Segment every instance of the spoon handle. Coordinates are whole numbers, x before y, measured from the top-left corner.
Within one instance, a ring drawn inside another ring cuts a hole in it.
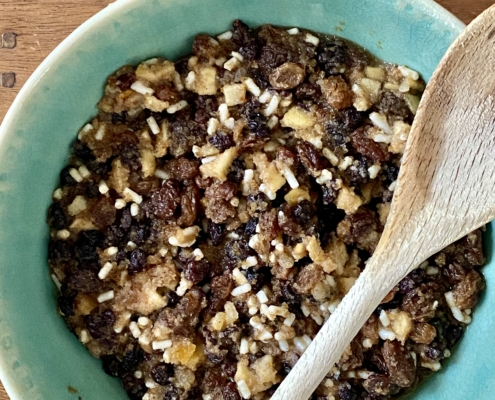
[[[318,334],[291,371],[291,384],[288,379],[285,379],[270,400],[304,400],[309,398],[333,366],[340,358],[349,344],[359,331],[367,320],[391,289],[390,285],[399,281],[408,270],[412,269],[412,265],[402,265],[391,273],[384,263],[393,264],[400,262],[401,257],[377,257],[375,255],[337,309],[323,326]],[[342,332],[342,336],[335,340],[327,340],[334,332]],[[362,302],[362,294],[366,294],[370,301]]]

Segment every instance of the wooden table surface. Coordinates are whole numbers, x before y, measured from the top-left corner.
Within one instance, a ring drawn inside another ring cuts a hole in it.
[[[37,67],[53,49],[77,27],[86,20],[109,4],[112,0],[25,0],[21,1],[5,0],[0,0],[0,122],[22,86]],[[467,24],[485,9],[494,4],[495,0],[436,0],[442,5],[449,10]],[[0,400],[9,400],[8,396],[0,383]],[[11,81],[15,73],[15,82]]]

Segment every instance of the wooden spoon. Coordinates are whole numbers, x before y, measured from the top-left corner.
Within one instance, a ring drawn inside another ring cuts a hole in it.
[[[476,19],[454,43],[438,67],[425,92],[407,144],[389,217],[380,242],[362,274],[273,396],[271,400],[304,400],[309,398],[331,368],[338,361],[345,350],[375,309],[394,286],[423,261],[447,246],[495,218],[495,5]]]

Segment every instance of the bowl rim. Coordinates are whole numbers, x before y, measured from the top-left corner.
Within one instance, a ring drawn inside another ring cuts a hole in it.
[[[79,26],[56,47],[42,62],[28,79],[17,95],[0,125],[0,148],[1,148],[8,133],[13,127],[14,120],[17,114],[22,112],[23,105],[32,90],[37,84],[41,82],[44,76],[53,66],[56,62],[58,58],[71,49],[72,45],[78,41],[83,36],[89,33],[95,25],[102,23],[108,18],[112,17],[114,13],[122,12],[127,8],[141,0],[115,0]],[[433,0],[406,0],[405,3],[415,7],[427,9],[431,11],[435,19],[440,19],[449,23],[454,30],[462,31],[466,26],[462,21],[442,6]],[[0,353],[0,380],[11,400],[24,400],[17,396],[14,386],[12,375],[2,362],[2,357]]]

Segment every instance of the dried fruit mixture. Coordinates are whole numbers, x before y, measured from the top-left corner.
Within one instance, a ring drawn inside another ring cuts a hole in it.
[[[200,34],[194,39],[191,56],[175,63],[159,57],[117,70],[108,80],[95,118],[80,131],[67,167],[62,170],[48,218],[51,231],[49,258],[52,276],[59,288],[58,306],[69,327],[94,356],[102,360],[105,372],[120,379],[131,400],[208,400],[269,399],[360,274],[376,246],[386,222],[404,148],[425,85],[416,72],[406,67],[383,63],[359,47],[340,38],[293,28],[288,30],[267,25],[254,30],[237,19],[231,30],[215,38]],[[383,301],[314,394],[313,400],[389,399],[409,391],[433,371],[439,370],[466,328],[485,282],[478,269],[484,262],[481,232],[476,231],[429,259],[397,285]]]

